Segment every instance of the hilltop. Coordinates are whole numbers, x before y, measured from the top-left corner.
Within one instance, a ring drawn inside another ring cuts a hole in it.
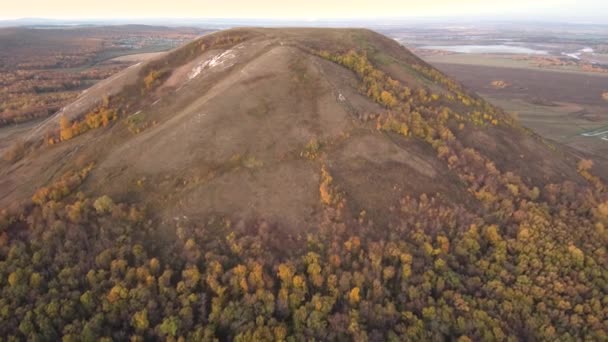
[[[430,66],[396,42],[373,31],[357,29],[278,29],[248,28],[218,32],[131,67],[87,90],[73,103],[21,137],[0,163],[0,207],[6,208],[0,218],[2,268],[2,336],[57,338],[62,336],[123,339],[170,338],[239,340],[328,339],[382,340],[393,339],[548,339],[605,338],[608,273],[606,253],[608,206],[603,167],[533,133],[502,111]]]
[[[241,213],[246,218],[261,216],[304,229],[312,211],[319,211],[318,187],[321,164],[341,180],[344,192],[356,209],[376,212],[386,210],[406,192],[412,195],[441,193],[459,203],[473,200],[464,186],[457,187],[457,177],[438,159],[427,139],[428,132],[438,127],[424,127],[422,110],[435,111],[438,120],[468,147],[486,150],[490,160],[509,171],[517,171],[538,186],[576,176],[576,169],[566,167],[564,160],[532,134],[511,127],[511,118],[443,76],[393,41],[366,30],[276,29],[233,30],[203,38],[150,62],[137,65],[97,85],[30,133],[28,139],[32,141],[57,142],[5,169],[3,191],[12,193],[0,202],[13,201],[21,195],[27,198],[50,179],[73,168],[76,161],[95,162],[96,166],[83,187],[95,193],[105,193],[121,201],[145,201],[155,206],[156,211],[167,211],[166,217],[216,213],[226,214]],[[114,113],[119,122],[104,130],[93,130],[64,142],[59,133],[62,117],[71,125],[85,122],[87,115],[103,110]],[[383,73],[371,86],[360,83],[354,63],[367,63]],[[319,54],[333,50],[346,55],[352,65],[345,67]],[[419,139],[399,139],[400,132],[412,138],[417,135]],[[399,118],[403,109],[415,115]],[[381,91],[387,78],[390,91]],[[402,120],[407,132],[398,131]],[[464,118],[450,121],[450,115]],[[36,164],[23,168],[30,160]]]

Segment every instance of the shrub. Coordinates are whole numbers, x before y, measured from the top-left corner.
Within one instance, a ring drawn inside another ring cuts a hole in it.
[[[97,213],[101,214],[106,213],[111,211],[114,205],[114,203],[110,197],[106,195],[103,196],[96,199],[93,206],[97,212]]]
[[[72,125],[69,119],[64,115],[60,117],[60,137],[61,141],[64,141],[72,139],[74,135]]]
[[[306,145],[303,150],[300,154],[300,156],[306,158],[310,160],[315,160],[319,155],[320,150],[321,148],[321,144],[316,138],[312,138]]]
[[[15,162],[21,159],[25,154],[29,145],[29,144],[22,140],[19,140],[15,142],[4,152],[3,159],[10,162]]]
[[[160,79],[162,75],[159,71],[153,70],[148,73],[148,74],[144,79],[145,90],[146,89],[150,89],[155,85],[156,81]]]

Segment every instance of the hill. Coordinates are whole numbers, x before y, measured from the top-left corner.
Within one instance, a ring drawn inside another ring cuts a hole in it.
[[[608,277],[606,256],[608,201],[601,168],[520,126],[514,119],[431,67],[396,42],[371,31],[352,29],[250,29],[233,29],[208,35],[152,60],[134,66],[89,89],[73,103],[21,137],[0,165],[0,230],[1,335],[20,338],[115,339],[325,340],[556,339],[606,339]]]

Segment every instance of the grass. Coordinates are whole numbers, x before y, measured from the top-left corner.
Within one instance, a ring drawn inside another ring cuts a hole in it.
[[[293,80],[298,83],[307,83],[310,81],[310,77],[305,63],[302,57],[299,57],[299,58],[289,65],[289,69],[293,74]]]
[[[156,124],[156,122],[147,120],[147,115],[143,112],[139,112],[134,114],[127,118],[125,122],[130,132],[134,134],[140,133],[146,129]]]
[[[384,65],[388,65],[397,62],[397,60],[391,56],[388,55],[380,51],[375,51],[371,54],[370,58],[373,64],[381,66]]]
[[[268,99],[262,99],[255,107],[249,110],[248,110],[247,114],[254,117],[259,118],[261,118],[267,115],[271,110],[272,109],[271,104]]]
[[[242,161],[242,165],[246,168],[249,169],[253,169],[262,167],[264,164],[263,162],[259,160],[254,156],[247,156],[249,157],[245,157]]]

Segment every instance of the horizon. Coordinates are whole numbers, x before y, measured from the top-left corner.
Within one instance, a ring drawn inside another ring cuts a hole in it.
[[[0,18],[0,23],[14,23],[19,26],[55,25],[59,26],[66,25],[123,25],[178,26],[213,24],[227,24],[248,26],[252,23],[271,24],[280,23],[302,25],[316,25],[326,23],[361,23],[373,26],[385,26],[427,24],[456,24],[472,26],[483,24],[556,24],[581,25],[608,26],[608,23],[603,18],[570,16],[566,17],[553,17],[537,18],[529,16],[479,16],[419,16],[399,17],[395,16],[377,17],[363,17],[309,18],[287,17],[283,18],[245,17],[78,17],[70,18],[48,17],[34,17]]]
[[[591,21],[603,23],[608,15],[608,4],[598,0],[539,0],[531,3],[525,0],[516,0],[505,3],[490,3],[479,0],[463,0],[456,3],[449,0],[431,0],[423,3],[410,0],[401,1],[389,0],[366,1],[358,0],[348,2],[333,0],[297,0],[286,4],[279,0],[260,0],[254,4],[244,0],[235,0],[218,3],[207,0],[173,0],[169,9],[165,1],[133,1],[125,3],[118,0],[92,1],[85,3],[74,0],[59,0],[51,2],[40,0],[23,0],[4,5],[0,20],[4,21],[15,20],[40,19],[76,21],[123,20],[261,20],[284,21],[373,20],[425,19],[429,20],[480,19],[489,18],[494,19],[548,21]]]

